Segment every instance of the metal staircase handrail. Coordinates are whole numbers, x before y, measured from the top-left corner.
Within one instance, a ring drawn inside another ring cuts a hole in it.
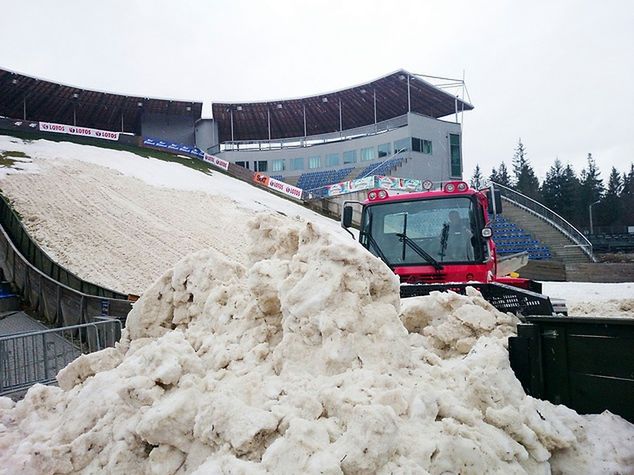
[[[564,218],[549,208],[528,196],[499,183],[490,181],[494,186],[503,190],[502,197],[516,205],[550,224],[578,246],[593,262],[597,262],[592,250],[592,245],[586,236]]]

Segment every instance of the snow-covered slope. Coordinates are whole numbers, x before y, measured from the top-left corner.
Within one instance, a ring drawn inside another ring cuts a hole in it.
[[[31,142],[0,135],[0,152],[13,152],[30,158],[16,158],[18,167],[1,169],[0,187],[23,217],[27,229],[54,259],[84,279],[123,292],[140,294],[169,267],[188,254],[203,249],[212,248],[240,262],[244,259],[246,223],[256,212],[271,212],[302,217],[318,223],[335,233],[346,234],[337,223],[290,201],[215,171],[205,173],[179,164],[140,156],[132,153],[70,143],[41,140]]]

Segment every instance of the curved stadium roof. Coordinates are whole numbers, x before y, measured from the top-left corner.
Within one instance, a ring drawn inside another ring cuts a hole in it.
[[[341,100],[341,125],[343,130],[374,124],[374,96],[376,92],[376,118],[378,122],[399,116],[408,112],[408,95],[407,76],[410,78],[410,91],[411,111],[430,117],[437,118],[449,115],[456,111],[456,97],[444,91],[415,75],[404,70],[400,70],[370,82],[334,92],[300,98],[261,102],[223,103],[212,103],[213,118],[218,122],[220,142],[231,141],[231,121],[233,121],[233,140],[267,140],[269,136],[268,122],[270,117],[271,139],[277,139],[304,136],[304,109],[306,121],[306,136],[336,132],[340,130],[340,112],[339,105]],[[458,110],[472,110],[473,105],[458,99]]]
[[[141,117],[142,113],[166,113],[176,115],[189,115],[197,119],[201,116],[202,102],[175,101],[123,95],[84,89],[48,81],[24,75],[0,68],[0,115],[13,118],[23,118],[25,110],[27,119],[68,124],[73,124],[76,116],[77,125],[99,129],[115,131],[122,131],[137,134],[141,133]]]
[[[333,92],[299,98],[258,102],[212,103],[213,116],[218,125],[220,143],[232,140],[238,141],[269,140],[269,117],[271,140],[305,136],[304,124],[308,136],[335,132],[373,124],[375,120],[375,95],[377,123],[408,113],[408,76],[411,111],[434,118],[450,115],[456,111],[456,99],[458,111],[474,109],[472,105],[459,99],[406,70],[399,70],[373,81]],[[182,101],[122,95],[85,89],[61,84],[0,69],[0,115],[13,118],[23,118],[26,108],[26,119],[71,124],[92,128],[141,134],[141,116],[146,113],[153,113],[188,116],[195,120],[201,118],[202,102]]]

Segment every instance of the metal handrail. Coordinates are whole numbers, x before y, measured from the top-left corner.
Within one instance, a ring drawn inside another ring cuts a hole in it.
[[[274,149],[295,148],[326,143],[343,141],[364,136],[371,136],[408,125],[408,114],[404,114],[399,116],[372,124],[344,130],[322,134],[285,138],[253,140],[242,140],[226,141],[221,144],[223,151],[254,151]],[[261,147],[265,144],[266,148]]]
[[[564,218],[549,208],[529,197],[504,185],[491,181],[495,187],[503,190],[502,197],[546,222],[555,228],[563,234],[577,246],[594,262],[596,262],[592,249],[592,244],[586,236]]]

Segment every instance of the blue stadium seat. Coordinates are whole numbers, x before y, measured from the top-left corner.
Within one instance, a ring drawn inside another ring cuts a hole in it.
[[[549,249],[539,241],[535,239],[527,232],[513,223],[498,215],[494,220],[490,222],[490,226],[493,232],[493,239],[496,245],[497,252],[501,255],[512,254],[527,251],[530,260],[551,259],[552,255]]]

